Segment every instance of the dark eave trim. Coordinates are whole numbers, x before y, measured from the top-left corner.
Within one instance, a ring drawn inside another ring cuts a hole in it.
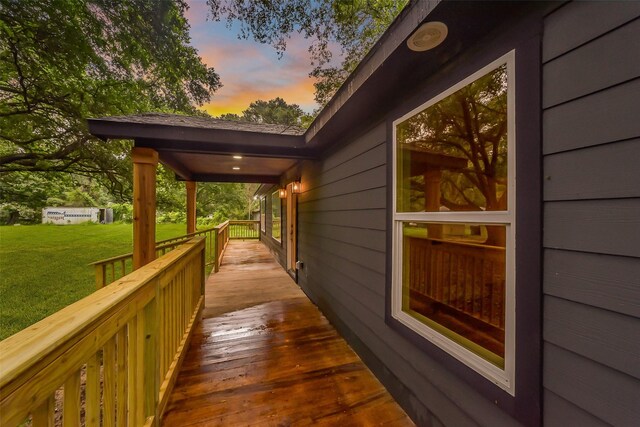
[[[304,147],[304,139],[303,135],[292,135],[256,132],[237,130],[201,128],[194,127],[157,124],[122,122],[106,119],[88,119],[88,125],[90,133],[102,139],[143,139],[159,141],[185,141],[205,143],[214,143],[250,146],[265,146],[288,148]]]

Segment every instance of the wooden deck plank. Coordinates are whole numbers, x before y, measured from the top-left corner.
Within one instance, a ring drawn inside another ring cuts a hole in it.
[[[321,313],[275,261],[264,245],[254,241],[230,241],[219,273],[211,275],[207,281],[202,322],[197,326],[162,422],[166,426],[236,426],[241,425],[264,426],[315,425],[367,426],[374,425],[413,426],[412,422]]]

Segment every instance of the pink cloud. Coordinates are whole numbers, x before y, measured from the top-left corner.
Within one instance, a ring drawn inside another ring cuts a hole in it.
[[[215,115],[227,112],[238,113],[247,108],[250,102],[260,99],[266,100],[281,97],[290,103],[296,103],[310,113],[316,106],[313,97],[313,79],[307,77],[312,68],[310,64],[308,49],[309,41],[298,35],[293,36],[287,43],[287,49],[282,58],[278,59],[277,53],[273,47],[260,44],[251,40],[237,39],[237,29],[226,27],[225,23],[211,21],[207,19],[209,9],[204,0],[191,0],[189,10],[186,15],[191,25],[192,45],[197,48],[201,57],[206,64],[213,67],[220,76],[223,87],[213,95],[213,102],[201,108]]]

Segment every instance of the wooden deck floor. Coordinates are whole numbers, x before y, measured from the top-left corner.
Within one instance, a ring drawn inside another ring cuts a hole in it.
[[[196,329],[165,414],[163,426],[288,426],[292,425],[369,426],[377,425],[412,426],[412,422],[320,312],[275,261],[264,245],[255,241],[230,241],[220,272],[209,277],[206,286],[206,306],[201,324]]]

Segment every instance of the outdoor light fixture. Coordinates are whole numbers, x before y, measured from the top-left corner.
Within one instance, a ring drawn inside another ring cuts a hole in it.
[[[407,40],[407,45],[409,49],[419,52],[426,51],[435,48],[443,42],[447,36],[448,32],[448,28],[445,23],[433,21],[435,22],[428,22],[419,27]]]
[[[287,195],[286,188],[280,188],[279,191],[279,197],[282,199],[286,198]]]
[[[238,159],[238,160],[243,158],[243,157],[239,155],[235,155],[234,154],[233,159]]]
[[[300,194],[301,192],[301,182],[299,181],[294,181],[293,183],[292,181],[292,185],[291,189],[293,194]]]
[[[235,166],[231,169],[236,170],[240,170],[240,167],[236,166]]]

